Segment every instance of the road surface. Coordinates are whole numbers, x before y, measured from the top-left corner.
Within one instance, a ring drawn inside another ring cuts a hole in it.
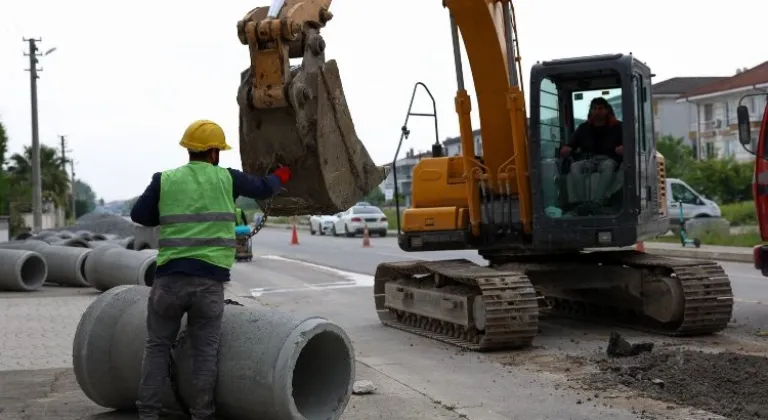
[[[384,327],[379,322],[374,309],[371,284],[376,265],[382,262],[413,259],[439,259],[462,258],[481,262],[475,253],[467,251],[420,253],[404,253],[398,248],[394,238],[371,238],[371,248],[362,247],[362,238],[311,236],[306,231],[300,232],[299,245],[290,245],[291,230],[273,228],[263,230],[254,239],[253,247],[256,256],[252,262],[237,264],[233,270],[232,288],[244,299],[256,299],[260,304],[291,310],[310,312],[331,318],[347,329],[354,342],[358,361],[383,375],[422,393],[428,398],[472,419],[485,420],[518,418],[525,419],[636,419],[638,412],[654,413],[661,418],[698,418],[686,410],[671,410],[668,405],[638,398],[620,399],[591,398],[590,394],[572,383],[575,377],[591,368],[583,359],[601,353],[612,328],[559,319],[542,320],[541,331],[530,350],[482,355],[460,351],[453,347]],[[768,341],[756,332],[768,325],[768,308],[760,302],[768,301],[768,283],[747,264],[721,263],[732,280],[737,300],[733,324],[725,333],[713,336],[681,340],[646,336],[641,333],[622,330],[622,334],[633,339],[651,339],[661,346],[689,345],[750,352],[764,352]],[[585,403],[588,393],[592,401]]]

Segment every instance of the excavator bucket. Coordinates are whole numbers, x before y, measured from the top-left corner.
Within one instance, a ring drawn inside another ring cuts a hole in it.
[[[377,167],[357,134],[345,98],[336,61],[307,63],[306,59],[301,66],[291,68],[291,85],[287,95],[289,103],[288,107],[258,108],[251,106],[247,100],[248,90],[252,83],[252,72],[250,68],[242,72],[238,100],[240,111],[240,148],[243,170],[250,174],[267,175],[280,164],[290,167],[293,175],[291,180],[277,196],[259,203],[261,209],[269,209],[269,215],[284,216],[319,214],[332,214],[344,211],[383,182],[390,167]]]

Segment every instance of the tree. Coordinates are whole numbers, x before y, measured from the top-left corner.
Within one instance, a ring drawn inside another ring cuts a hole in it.
[[[90,185],[81,180],[76,180],[74,189],[75,193],[75,219],[94,210],[96,206],[96,196]]]
[[[385,203],[385,196],[381,189],[377,185],[373,190],[363,197],[362,201],[366,201],[375,206],[379,206]]]
[[[664,156],[666,176],[669,178],[674,178],[685,179],[691,172],[695,163],[693,149],[689,146],[685,144],[683,138],[676,138],[672,136],[662,136],[657,141],[657,150]]]
[[[688,183],[695,189],[710,199],[714,200],[721,204],[725,204],[752,200],[753,162],[738,162],[732,157],[702,160],[695,162],[691,172],[683,178]]]
[[[70,184],[66,168],[67,161],[60,156],[58,149],[44,145],[40,145],[40,160],[42,191],[42,199],[47,202],[51,202],[58,208],[66,208]],[[7,168],[8,176],[12,186],[10,195],[18,202],[25,207],[31,208],[32,168],[31,147],[27,146],[22,154],[14,154],[10,157],[9,164]]]

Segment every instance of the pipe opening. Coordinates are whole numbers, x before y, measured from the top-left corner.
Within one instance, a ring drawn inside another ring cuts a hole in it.
[[[349,348],[342,337],[331,331],[324,331],[310,338],[302,350],[297,360],[292,376],[292,395],[296,408],[303,417],[310,420],[331,418],[346,400],[351,380],[353,380],[351,371],[353,362],[350,358]]]
[[[25,258],[20,267],[20,277],[25,286],[32,288],[38,287],[45,281],[47,274],[47,269],[45,261],[40,256],[32,255],[26,258]]]
[[[81,262],[79,266],[79,271],[81,278],[88,282],[85,269],[86,265],[86,262],[88,258],[90,253],[86,253],[83,257]]]
[[[156,261],[150,264],[144,272],[144,284],[147,286],[151,287],[153,284],[155,279],[156,265]]]

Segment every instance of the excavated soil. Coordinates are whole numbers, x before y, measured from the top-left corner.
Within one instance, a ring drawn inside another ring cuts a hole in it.
[[[591,387],[608,390],[620,384],[641,392],[651,398],[676,404],[689,406],[720,415],[732,420],[755,420],[768,419],[768,358],[728,352],[720,353],[710,353],[688,350],[666,351],[659,350],[633,357],[610,359],[605,359],[598,361],[599,372],[588,377],[586,381]]]

